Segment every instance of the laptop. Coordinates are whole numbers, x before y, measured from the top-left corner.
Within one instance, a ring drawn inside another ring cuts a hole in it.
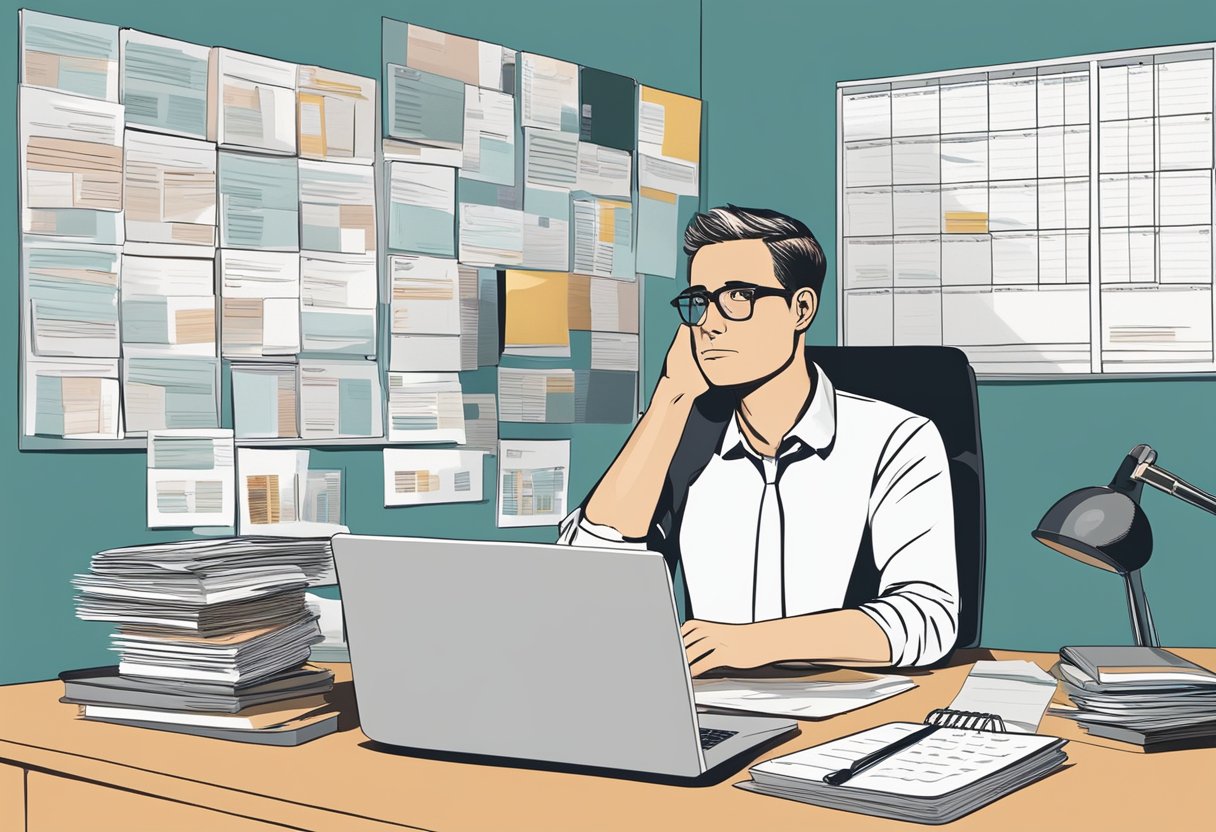
[[[338,534],[332,538],[361,727],[368,739],[391,746],[693,778],[798,728],[792,719],[697,713],[667,565],[659,553],[534,544]]]

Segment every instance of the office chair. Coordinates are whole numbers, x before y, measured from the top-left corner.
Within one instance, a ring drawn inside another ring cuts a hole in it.
[[[953,496],[956,547],[961,608],[956,649],[979,646],[982,613],[985,563],[985,514],[984,481],[976,377],[964,353],[957,348],[932,346],[858,347],[807,346],[807,354],[826,373],[837,389],[885,401],[931,419],[939,430],[948,456]]]

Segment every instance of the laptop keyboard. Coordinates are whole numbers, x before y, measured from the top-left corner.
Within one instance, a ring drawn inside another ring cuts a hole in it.
[[[699,729],[700,733],[700,741],[702,750],[709,750],[729,738],[737,734],[738,731],[705,728],[703,727]]]

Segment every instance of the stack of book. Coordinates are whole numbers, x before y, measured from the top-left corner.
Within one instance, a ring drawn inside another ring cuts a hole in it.
[[[83,718],[259,742],[293,743],[335,730],[337,717],[324,696],[332,687],[332,672],[308,664],[311,646],[323,640],[314,612],[305,605],[305,587],[324,578],[332,564],[328,539],[229,538],[111,549],[94,555],[89,573],[76,576],[78,618],[117,623],[111,648],[120,654],[118,666],[65,673],[65,701],[78,705]]]
[[[1092,736],[1129,743],[1149,752],[1216,745],[1216,674],[1161,648],[1145,647],[1092,646],[1061,648],[1061,661],[1052,669],[1070,703],[1054,706],[1049,713],[1072,718]]]

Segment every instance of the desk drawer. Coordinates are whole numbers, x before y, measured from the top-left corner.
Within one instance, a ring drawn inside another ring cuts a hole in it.
[[[28,832],[64,832],[68,830],[86,830],[93,832],[213,832],[283,832],[287,827],[137,793],[34,771],[28,774],[27,808]]]
[[[25,768],[0,762],[0,832],[25,832]]]

